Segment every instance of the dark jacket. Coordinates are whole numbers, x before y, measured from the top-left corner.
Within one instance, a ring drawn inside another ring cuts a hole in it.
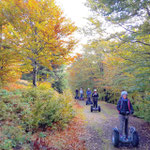
[[[75,93],[76,92],[77,95],[79,92],[80,91],[76,89]]]
[[[118,110],[120,114],[125,115],[133,114],[134,112],[132,105],[129,99],[127,99],[129,98],[125,99],[121,97],[118,102],[117,106],[117,110]]]
[[[93,100],[98,100],[99,95],[97,94],[99,93],[94,93],[92,94]]]

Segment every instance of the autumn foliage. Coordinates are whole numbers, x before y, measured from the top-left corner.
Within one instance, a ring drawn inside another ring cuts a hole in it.
[[[51,128],[46,128],[48,129],[44,132],[46,135],[46,137],[40,137],[40,131],[34,135],[33,139],[34,141],[34,148],[36,149],[40,149],[41,147],[46,148],[49,150],[59,150],[57,149],[67,150],[71,149],[76,150],[86,150],[85,143],[85,141],[80,139],[83,138],[83,134],[85,133],[84,122],[82,111],[83,107],[76,103],[74,106],[74,108],[77,112],[77,114],[75,118],[70,122],[65,130],[59,130],[54,133],[53,134]]]
[[[76,40],[72,36],[73,32],[78,28],[68,19],[64,16],[62,10],[55,4],[55,0],[38,1],[36,0],[21,1],[15,0],[6,0],[0,2],[1,6],[1,13],[2,11],[1,18],[1,26],[3,38],[1,45],[6,45],[15,55],[19,60],[21,65],[21,69],[23,73],[32,71],[33,77],[33,85],[36,86],[37,84],[37,75],[39,66],[41,65],[51,69],[53,65],[61,65],[67,62],[69,57],[69,53],[73,50],[75,43],[76,45]],[[9,57],[8,51],[6,57]],[[5,49],[1,49],[2,53]]]
[[[50,130],[47,130],[46,132],[47,136],[44,138],[39,138],[39,135],[35,135],[34,146],[35,149],[40,149],[40,147],[47,148],[49,150],[59,150],[57,149],[67,150],[71,149],[76,150],[86,150],[85,145],[85,141],[80,139],[84,132],[84,127],[83,120],[79,117],[75,117],[64,131],[58,131],[53,134]]]

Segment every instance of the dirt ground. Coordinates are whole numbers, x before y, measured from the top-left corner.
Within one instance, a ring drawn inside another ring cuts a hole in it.
[[[85,101],[78,101],[79,105],[82,106],[83,110],[83,114],[85,115],[85,128],[86,132],[84,136],[85,136],[85,141],[86,149],[89,150],[118,150],[116,149],[125,150],[129,149],[132,150],[150,150],[150,124],[148,123],[147,123],[141,119],[131,116],[130,115],[129,122],[129,126],[134,126],[138,132],[139,134],[140,139],[140,143],[138,148],[134,148],[131,146],[123,146],[118,148],[114,148],[112,145],[111,141],[112,129],[117,126],[118,128],[119,126],[119,124],[118,113],[115,105],[109,104],[104,102],[100,102],[101,108],[102,109],[100,113],[98,112],[90,112],[90,106],[86,106],[85,103]]]

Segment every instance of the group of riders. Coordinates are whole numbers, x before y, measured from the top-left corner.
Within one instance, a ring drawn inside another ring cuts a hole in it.
[[[95,106],[97,109],[99,95],[98,94],[96,89],[95,88],[92,94],[92,92],[89,87],[86,92],[86,96],[88,101],[92,103],[91,98],[92,96],[94,108]],[[84,100],[84,93],[83,88],[80,88],[80,90],[76,89],[75,94],[76,94],[75,99]]]
[[[133,114],[134,111],[131,103],[129,99],[128,98],[128,93],[126,91],[122,91],[121,94],[121,96],[119,100],[117,105],[117,109],[119,113],[120,127],[120,132],[122,137],[124,129],[125,131],[126,136],[128,136],[128,116],[127,118],[125,117],[130,115],[128,114]],[[91,96],[93,100],[93,106],[96,107],[97,107],[98,103],[99,94],[98,94],[96,89],[94,89],[93,93],[90,89],[89,87],[86,92],[87,100],[91,101]],[[84,100],[84,93],[83,88],[80,88],[80,90],[76,89],[75,94],[76,94],[75,99]]]

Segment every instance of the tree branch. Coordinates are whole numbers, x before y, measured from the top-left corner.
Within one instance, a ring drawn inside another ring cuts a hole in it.
[[[138,33],[133,31],[132,31],[128,29],[121,24],[118,25],[120,26],[125,29],[125,30],[133,33]]]
[[[122,41],[127,42],[136,43],[140,43],[147,46],[150,46],[150,44],[148,43],[143,42],[138,40],[132,41],[133,40],[129,41],[131,40],[125,40],[119,37],[119,36],[115,36],[118,38]]]
[[[140,41],[136,41],[132,42],[131,40],[132,43],[136,43],[134,42],[139,43],[140,43],[144,45],[150,46],[150,44]]]
[[[150,11],[148,7],[146,7],[147,13],[150,17]]]

